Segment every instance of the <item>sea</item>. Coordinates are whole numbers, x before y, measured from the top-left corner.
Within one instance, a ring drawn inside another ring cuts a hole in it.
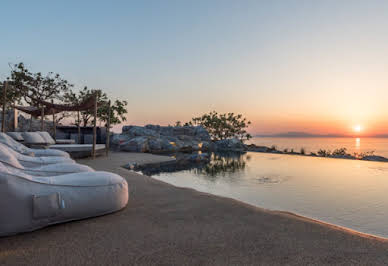
[[[333,151],[340,148],[346,148],[347,152],[351,154],[356,153],[372,152],[377,155],[388,157],[388,138],[374,138],[370,137],[366,138],[359,138],[343,137],[339,138],[331,137],[293,137],[289,138],[281,137],[255,137],[246,142],[249,143],[261,146],[269,146],[267,147],[275,146],[278,150],[282,151],[288,149],[289,152],[292,148],[296,152],[300,152],[301,148],[307,152],[305,153],[316,152],[321,149]]]

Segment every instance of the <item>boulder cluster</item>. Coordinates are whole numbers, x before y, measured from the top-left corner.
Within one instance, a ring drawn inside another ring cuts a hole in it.
[[[166,153],[184,152],[209,151],[245,151],[245,146],[241,141],[236,139],[221,140],[216,142],[213,142],[207,130],[201,126],[169,126],[147,125],[145,126],[123,126],[121,134],[115,134],[112,138],[112,146],[122,151],[135,152]]]

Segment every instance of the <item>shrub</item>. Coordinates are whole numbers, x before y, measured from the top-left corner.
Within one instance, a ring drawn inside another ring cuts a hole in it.
[[[331,154],[330,150],[327,150],[321,149],[317,152],[318,156],[323,157],[327,157],[331,156]]]
[[[340,149],[335,149],[331,155],[332,156],[345,156],[350,155],[346,153],[346,150],[348,149],[344,148],[338,148]]]

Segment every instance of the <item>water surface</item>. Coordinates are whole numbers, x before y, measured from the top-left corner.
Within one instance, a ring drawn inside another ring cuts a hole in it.
[[[250,204],[269,209],[288,211],[308,217],[353,229],[362,232],[384,237],[388,237],[388,163],[338,159],[259,153],[248,153],[241,155],[224,157],[220,156],[213,157],[212,162],[202,167],[170,173],[159,173],[152,177],[180,187],[189,187],[200,191],[233,198]]]
[[[294,149],[295,152],[299,152],[302,147],[308,152],[316,152],[320,149],[323,149],[332,151],[336,149],[344,147],[349,153],[353,154],[354,152],[358,153],[365,152],[374,151],[374,154],[386,157],[388,157],[388,138],[323,138],[319,137],[315,138],[291,138],[269,137],[255,137],[248,142],[258,145],[269,146],[275,145],[278,150],[290,149]]]

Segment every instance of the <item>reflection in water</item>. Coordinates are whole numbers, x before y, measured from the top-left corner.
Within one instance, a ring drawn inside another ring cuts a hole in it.
[[[240,153],[212,153],[209,163],[203,166],[192,168],[193,173],[200,175],[204,175],[213,178],[221,176],[225,176],[227,174],[232,174],[238,171],[243,171],[246,165],[246,160],[250,160],[250,157],[246,157]]]
[[[359,142],[361,142],[360,139],[361,138],[356,138],[355,141],[355,148],[356,150],[360,150],[361,143]]]
[[[158,175],[161,173],[165,173],[181,171],[189,171],[197,175],[206,176],[210,180],[214,180],[221,176],[231,175],[244,170],[246,165],[246,161],[249,161],[251,157],[245,153],[239,153],[230,152],[226,153],[211,153],[209,161],[194,162],[186,159],[191,154],[176,154],[175,156],[177,160],[174,162],[161,163],[142,165],[135,167],[134,171],[139,171],[146,175]]]
[[[200,167],[167,173],[162,172],[152,177],[182,187],[189,187],[204,192],[234,198],[250,204],[269,209],[288,211],[330,223],[351,228],[358,231],[388,237],[388,200],[386,196],[388,189],[388,163],[300,156],[258,153],[247,153],[243,154],[224,156],[214,155],[211,162]]]

